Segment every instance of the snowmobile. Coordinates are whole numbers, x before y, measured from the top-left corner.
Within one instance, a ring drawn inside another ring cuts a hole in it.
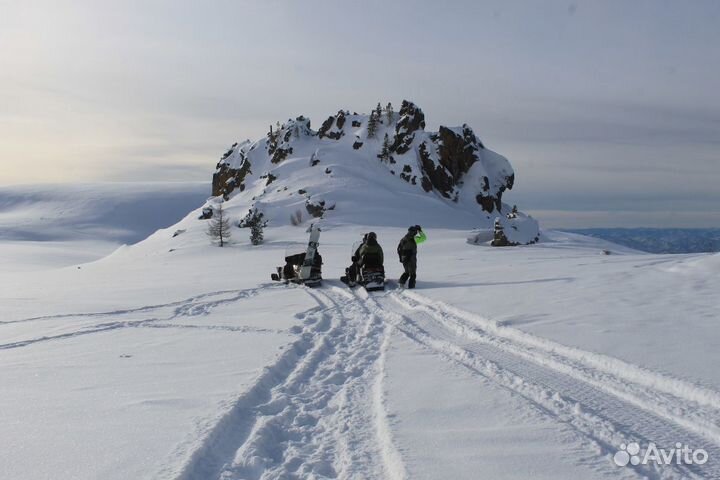
[[[311,287],[321,286],[322,280],[321,270],[322,258],[318,250],[319,240],[321,229],[313,223],[308,230],[310,236],[306,249],[299,246],[292,246],[287,248],[285,254],[285,265],[281,267],[277,267],[277,272],[270,275],[273,281],[282,281],[305,285]]]
[[[340,280],[351,288],[357,285],[361,285],[368,291],[377,291],[385,289],[385,274],[383,266],[359,266],[357,255],[363,242],[356,242],[352,247],[351,254],[353,266],[346,268],[346,275],[341,277]]]
[[[384,267],[361,267],[358,282],[358,284],[364,286],[367,291],[380,291],[385,289],[385,276]]]

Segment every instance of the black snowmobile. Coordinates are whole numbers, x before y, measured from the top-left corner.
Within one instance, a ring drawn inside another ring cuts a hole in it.
[[[320,232],[320,228],[312,224],[308,230],[310,233],[310,238],[307,246],[304,250],[300,245],[287,247],[285,257],[285,265],[281,267],[277,267],[277,273],[271,274],[271,279],[275,281],[283,281],[287,283],[291,282],[312,287],[320,286],[322,282],[321,268],[322,264],[322,258],[318,250]]]
[[[360,251],[366,240],[367,242],[367,236],[366,234],[362,242],[356,242],[353,246],[351,251],[352,265],[346,268],[346,275],[340,278],[341,281],[351,287],[358,285],[362,286],[368,291],[379,291],[385,289],[385,276],[384,267],[380,264],[362,264],[362,260],[360,257]]]
[[[364,266],[360,268],[358,284],[362,285],[368,291],[381,291],[385,289],[385,274],[383,266],[376,266],[370,267]]]

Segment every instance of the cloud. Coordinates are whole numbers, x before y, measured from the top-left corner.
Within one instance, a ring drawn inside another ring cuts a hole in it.
[[[316,125],[340,108],[366,112],[378,102],[413,99],[425,110],[430,128],[468,123],[490,148],[509,157],[517,172],[517,188],[506,197],[526,209],[561,210],[694,211],[719,202],[720,105],[714,101],[720,77],[719,3],[713,2],[658,6],[651,3],[597,2],[510,3],[499,1],[460,1],[440,7],[430,2],[381,2],[322,5],[258,1],[214,3],[212,9],[202,2],[77,0],[59,3],[43,0],[36,2],[6,2],[0,20],[0,132],[0,183],[209,178],[219,155],[236,140],[260,138],[271,123],[304,114]]]

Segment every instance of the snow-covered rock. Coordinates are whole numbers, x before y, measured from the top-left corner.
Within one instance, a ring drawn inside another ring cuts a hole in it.
[[[398,112],[379,106],[368,115],[341,110],[324,121],[318,131],[312,130],[309,119],[299,116],[273,128],[261,140],[236,142],[220,159],[213,177],[213,195],[224,198],[231,215],[235,205],[242,214],[250,208],[259,208],[273,224],[286,224],[299,211],[308,219],[320,219],[340,223],[391,224],[415,223],[469,228],[492,228],[498,217],[507,230],[508,244],[525,244],[536,241],[539,236],[538,222],[522,214],[508,219],[510,207],[502,202],[503,193],[515,185],[515,172],[506,158],[488,149],[467,124],[457,127],[440,126],[437,132],[426,131],[425,115],[421,108],[409,101],[403,101]]]

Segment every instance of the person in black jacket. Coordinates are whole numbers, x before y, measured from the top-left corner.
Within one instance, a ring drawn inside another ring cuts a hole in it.
[[[400,262],[403,264],[404,272],[398,282],[404,287],[406,280],[408,283],[408,288],[415,288],[416,284],[417,260],[417,245],[425,241],[427,237],[419,225],[409,227],[407,234],[401,240],[397,248]]]
[[[383,269],[384,261],[384,256],[383,251],[377,240],[377,235],[373,232],[368,233],[364,244],[359,251],[359,265],[362,267],[366,267]]]

